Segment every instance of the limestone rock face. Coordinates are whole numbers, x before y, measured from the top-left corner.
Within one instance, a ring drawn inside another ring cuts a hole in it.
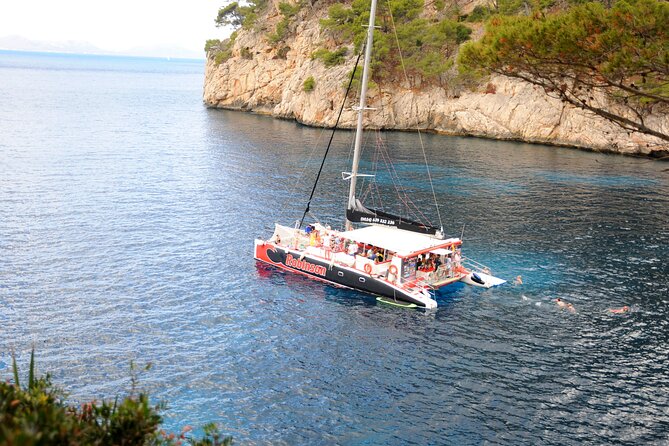
[[[407,130],[420,128],[446,134],[475,136],[579,147],[592,150],[651,155],[669,151],[669,144],[656,138],[636,133],[630,133],[610,122],[548,96],[541,88],[518,80],[498,76],[492,78],[483,91],[462,93],[457,97],[441,86],[429,85],[413,79],[410,85],[400,82],[370,90],[368,105],[377,109],[367,115],[368,127]],[[311,54],[320,47],[335,48],[331,38],[320,29],[319,20],[326,15],[327,9],[307,6],[303,7],[284,41],[271,45],[268,37],[281,17],[275,9],[262,18],[264,30],[240,30],[233,46],[232,57],[217,65],[211,57],[206,62],[204,90],[204,103],[211,107],[245,110],[298,121],[313,126],[333,126],[344,98],[346,82],[356,58],[350,54],[346,63],[327,69],[320,60],[312,60]],[[352,108],[357,101],[350,93],[339,126],[345,128],[355,127],[356,113]],[[648,117],[645,122],[669,134],[669,115],[659,112]],[[307,93],[303,88],[303,82],[310,77],[315,78],[315,88]]]

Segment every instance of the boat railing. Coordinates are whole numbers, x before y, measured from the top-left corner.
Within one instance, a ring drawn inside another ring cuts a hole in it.
[[[465,266],[469,267],[469,268],[478,272],[489,273],[491,271],[489,267],[468,257],[463,257],[461,261],[461,263]]]

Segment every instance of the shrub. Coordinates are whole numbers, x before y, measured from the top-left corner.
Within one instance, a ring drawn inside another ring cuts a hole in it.
[[[316,59],[321,60],[326,67],[330,67],[338,65],[343,63],[348,52],[348,50],[345,46],[334,51],[330,51],[324,48],[321,48],[315,51],[311,55],[312,59]]]
[[[279,10],[283,16],[283,18],[277,25],[274,33],[270,34],[268,37],[269,42],[273,44],[283,41],[288,33],[288,27],[292,18],[298,13],[301,8],[301,3],[297,3],[293,5],[289,3],[281,2],[279,5]]]
[[[316,82],[312,75],[310,77],[305,80],[303,84],[303,91],[308,92],[310,92],[314,90]]]
[[[428,78],[437,78],[446,72],[453,64],[453,57],[459,44],[469,39],[471,31],[468,27],[447,18],[436,20],[429,20],[421,16],[424,6],[423,0],[391,0],[379,4],[379,29],[375,34],[372,67],[377,81],[386,78],[392,79],[402,74],[402,66],[395,48],[399,42],[405,67],[409,73]],[[360,49],[365,37],[367,23],[369,16],[367,11],[368,3],[362,0],[354,0],[349,8],[337,3],[328,10],[328,18],[321,20],[321,26],[332,33],[335,38],[343,42],[352,41],[356,50]],[[325,50],[318,50],[311,57],[322,59],[326,66],[331,66],[337,58]],[[393,20],[397,34],[397,41],[387,19],[382,18],[390,16],[389,6],[392,11]],[[439,9],[445,6],[441,3],[435,3],[435,8]]]
[[[285,59],[287,58],[287,54],[290,50],[291,48],[288,46],[284,46],[278,50],[276,54],[276,58],[281,59]]]
[[[136,378],[133,376],[133,388],[130,394],[123,399],[116,398],[113,403],[105,401],[84,403],[81,407],[70,406],[65,403],[65,394],[59,389],[53,386],[49,375],[37,379],[34,375],[34,349],[31,354],[28,379],[25,386],[20,385],[18,370],[14,356],[12,362],[15,383],[0,382],[0,446],[19,445],[59,445],[68,446],[91,445],[156,445],[173,446],[183,441],[193,446],[215,445],[220,446],[232,444],[232,438],[221,435],[214,425],[205,426],[203,439],[186,438],[189,428],[185,428],[179,435],[166,434],[158,429],[162,420],[160,412],[164,405],[150,405],[148,394],[135,391]]]
[[[275,32],[269,35],[268,39],[270,43],[275,44],[284,40],[288,32],[288,27],[289,23],[284,17],[276,26]]]
[[[209,49],[207,56],[213,59],[216,65],[219,65],[229,59],[232,55],[232,48],[238,32],[233,32],[229,38],[217,44],[212,43],[210,46],[209,43],[217,41],[214,39],[208,40],[205,48],[209,45]]]
[[[205,53],[209,53],[210,50],[217,48],[220,46],[221,42],[219,39],[210,39],[206,41],[204,49]]]
[[[245,59],[249,60],[253,59],[253,55],[249,48],[247,47],[243,47],[240,52],[240,56]]]
[[[267,5],[267,0],[248,0],[245,6],[241,6],[238,2],[233,2],[219,9],[215,22],[217,27],[230,26],[236,29],[240,27],[248,29],[254,25],[258,15]]]
[[[350,80],[351,82],[351,88],[348,95],[354,94],[360,90],[360,85],[362,77],[363,68],[359,66],[355,69],[355,73],[352,69],[347,73],[345,81],[342,83],[342,87],[345,91],[348,87]],[[375,90],[378,86],[375,82],[370,79],[368,82],[368,90]],[[353,80],[351,81],[351,76],[353,76]]]
[[[472,12],[467,16],[466,21],[469,22],[482,22],[489,18],[491,14],[490,8],[479,5],[474,7]]]

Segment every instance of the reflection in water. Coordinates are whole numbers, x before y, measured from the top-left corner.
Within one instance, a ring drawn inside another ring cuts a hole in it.
[[[200,65],[157,75],[149,69],[84,70],[91,60],[68,70],[32,70],[39,57],[30,62],[0,64],[0,94],[12,108],[0,110],[0,377],[9,378],[9,349],[16,348],[24,364],[32,342],[37,344],[39,371],[53,371],[55,382],[66,388],[74,400],[112,396],[129,384],[129,361],[154,362],[153,370],[140,379],[156,398],[168,401],[167,428],[218,420],[240,443],[329,444],[504,444],[663,443],[669,423],[668,323],[669,187],[664,164],[558,148],[507,142],[423,135],[446,232],[459,235],[465,223],[465,254],[493,267],[495,274],[510,280],[521,274],[524,284],[487,290],[458,287],[441,292],[437,311],[410,311],[377,305],[373,297],[257,266],[252,257],[253,238],[269,235],[274,222],[290,224],[300,217],[327,140],[328,132],[264,117],[202,108]],[[325,221],[341,225],[347,186],[340,173],[348,169],[351,132],[339,132],[312,210]],[[414,201],[436,220],[415,134],[384,133],[399,172]],[[558,308],[553,301],[558,297],[575,305],[576,315]],[[631,312],[613,316],[607,309],[629,304]],[[364,153],[363,166],[370,166],[371,153]]]

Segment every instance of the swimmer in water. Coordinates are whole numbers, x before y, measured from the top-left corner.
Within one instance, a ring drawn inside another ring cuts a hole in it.
[[[559,298],[556,298],[555,301],[558,306],[562,308],[566,308],[569,311],[576,314],[576,310],[573,304],[566,302]]]
[[[622,314],[626,313],[630,311],[630,307],[628,306],[624,306],[620,308],[612,308],[608,309],[609,312],[613,314]]]
[[[522,285],[523,283],[522,278],[520,275],[516,277],[514,281],[514,285]]]

